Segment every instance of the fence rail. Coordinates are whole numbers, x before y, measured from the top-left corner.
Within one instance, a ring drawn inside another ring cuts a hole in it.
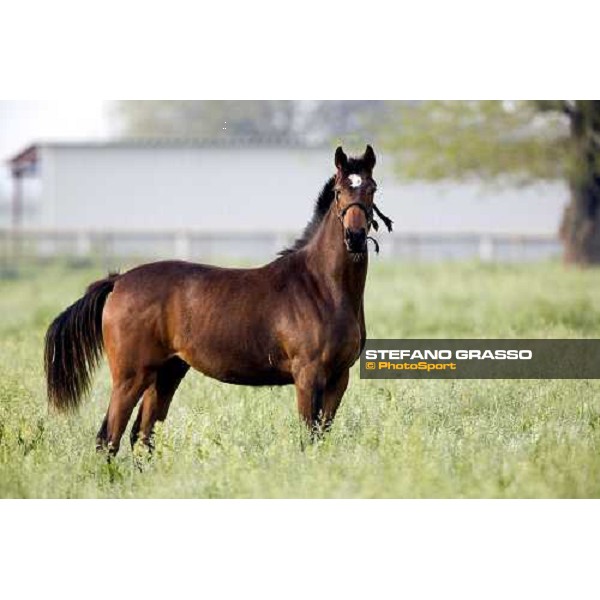
[[[130,231],[118,230],[104,231],[76,230],[15,230],[0,229],[0,258],[4,264],[21,261],[49,260],[54,258],[93,259],[110,264],[123,259],[152,259],[173,258],[197,260],[207,260],[223,258],[236,258],[256,260],[270,258],[292,241],[298,233],[269,231],[255,232],[225,231]],[[427,261],[477,259],[488,262],[525,262],[554,258],[560,254],[561,246],[556,236],[539,234],[512,234],[457,232],[406,233],[380,234],[381,256],[390,259],[405,259]]]

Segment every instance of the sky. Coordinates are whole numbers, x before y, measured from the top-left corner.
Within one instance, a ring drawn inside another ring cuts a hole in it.
[[[0,192],[6,194],[8,172],[5,161],[34,141],[92,139],[108,138],[112,132],[110,115],[113,102],[104,100],[35,101],[28,100],[1,100],[0,108]]]
[[[0,101],[0,157],[3,161],[33,141],[40,140],[95,138],[107,137],[110,133],[110,118],[111,102],[100,100],[42,101]]]

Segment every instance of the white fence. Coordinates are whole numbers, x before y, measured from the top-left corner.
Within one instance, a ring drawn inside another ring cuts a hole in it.
[[[14,231],[0,228],[0,258],[4,264],[24,260],[45,260],[59,258],[82,260],[98,260],[108,264],[124,259],[155,259],[174,258],[207,261],[225,258],[257,260],[269,259],[294,240],[297,234],[268,231],[256,232],[152,231],[86,231],[30,230]],[[488,262],[523,262],[550,259],[560,255],[561,246],[557,236],[534,234],[492,234],[463,232],[433,233],[400,233],[380,234],[381,257],[389,259],[428,261],[478,259]]]

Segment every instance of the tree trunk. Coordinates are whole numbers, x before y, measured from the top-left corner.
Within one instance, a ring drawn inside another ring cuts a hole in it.
[[[571,163],[569,167],[569,182],[571,194],[570,201],[565,210],[560,232],[564,245],[564,258],[567,263],[583,265],[600,264],[600,101],[576,101],[568,112],[571,120]]]

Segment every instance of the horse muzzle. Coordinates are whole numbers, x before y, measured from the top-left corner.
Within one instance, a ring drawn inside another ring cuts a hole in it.
[[[367,252],[367,233],[365,228],[355,229],[348,229],[345,230],[345,244],[348,251],[353,254],[361,254]]]

